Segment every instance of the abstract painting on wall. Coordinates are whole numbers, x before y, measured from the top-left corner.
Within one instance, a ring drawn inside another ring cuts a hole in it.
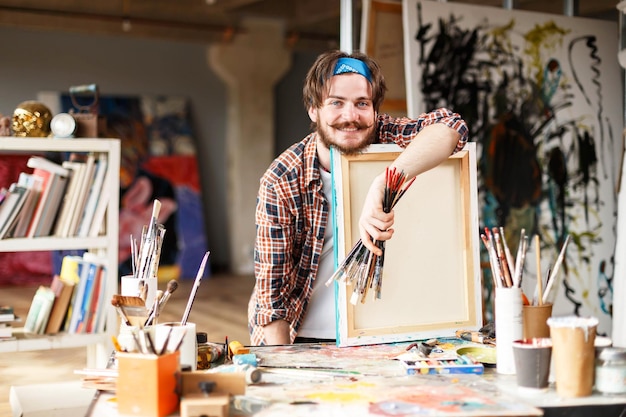
[[[470,127],[470,140],[477,142],[478,155],[480,222],[482,227],[504,227],[509,242],[516,242],[522,227],[530,237],[539,234],[541,243],[541,276],[552,266],[567,236],[571,237],[563,264],[556,278],[554,314],[594,315],[600,319],[598,333],[605,334],[611,330],[612,291],[616,230],[617,190],[622,158],[622,86],[620,69],[617,62],[618,40],[617,25],[606,21],[431,1],[403,0],[403,17],[408,113],[412,118],[424,111],[440,107],[448,107],[461,114]],[[536,287],[537,269],[533,262],[526,262],[523,277],[524,292],[531,298]],[[487,302],[491,302],[490,278],[485,280]],[[535,259],[531,246],[526,259]],[[482,274],[491,274],[487,265]]]

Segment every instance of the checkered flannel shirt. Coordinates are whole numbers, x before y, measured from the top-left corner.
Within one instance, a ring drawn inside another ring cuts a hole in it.
[[[256,284],[248,306],[249,328],[252,345],[264,345],[263,326],[281,318],[290,324],[290,335],[293,342],[302,323],[312,291],[324,242],[324,238],[330,207],[323,194],[316,148],[317,133],[312,133],[282,153],[270,166],[261,179],[256,208],[256,240],[254,256]],[[423,114],[417,119],[395,118],[385,115],[378,115],[377,143],[395,143],[405,148],[419,131],[426,126],[436,123],[443,123],[460,133],[460,138],[454,152],[463,148],[468,137],[468,128],[460,116],[446,109],[439,109],[432,112]]]

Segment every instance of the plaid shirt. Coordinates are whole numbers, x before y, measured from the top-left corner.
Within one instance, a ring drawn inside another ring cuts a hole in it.
[[[252,345],[264,344],[263,326],[281,318],[290,324],[290,335],[293,342],[302,323],[312,291],[322,251],[330,206],[323,193],[316,148],[317,133],[312,133],[300,142],[293,145],[274,160],[261,179],[257,200],[256,216],[255,272],[256,284],[248,306],[249,328]],[[386,115],[378,116],[378,143],[395,143],[405,148],[419,131],[426,126],[436,123],[443,123],[457,131],[461,136],[454,153],[463,148],[468,136],[467,126],[460,116],[445,109],[440,109],[423,114],[416,120],[405,118],[396,119]]]

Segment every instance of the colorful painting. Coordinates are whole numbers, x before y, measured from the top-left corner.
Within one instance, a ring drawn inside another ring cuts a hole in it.
[[[119,250],[120,274],[125,275],[131,271],[130,254],[130,236],[140,239],[142,227],[148,224],[154,199],[161,201],[160,221],[166,229],[160,261],[159,278],[163,280],[195,277],[202,258],[207,250],[200,182],[198,172],[197,159],[188,101],[183,98],[159,96],[102,96],[99,101],[99,112],[106,120],[106,136],[122,138],[122,146],[120,181],[120,221]],[[70,96],[63,94],[61,98],[61,109],[69,112],[73,107]]]
[[[479,195],[481,227],[503,226],[509,242],[516,242],[522,227],[530,237],[537,233],[541,239],[542,276],[552,266],[568,234],[572,237],[561,272],[553,314],[594,315],[601,321],[597,331],[604,334],[611,331],[612,288],[616,234],[616,190],[622,153],[622,87],[617,59],[618,28],[609,22],[519,11],[417,0],[403,0],[409,116],[414,116],[425,110],[445,105],[462,114],[470,128],[472,141],[478,143]],[[533,262],[526,262],[523,278],[524,292],[532,296],[536,284],[536,268]],[[487,305],[492,306],[489,266],[484,268]],[[533,260],[535,248],[531,247],[528,256]]]

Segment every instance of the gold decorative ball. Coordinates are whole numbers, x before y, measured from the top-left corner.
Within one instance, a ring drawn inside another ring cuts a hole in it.
[[[14,136],[23,137],[47,137],[51,134],[50,127],[50,122],[52,118],[51,111],[43,103],[36,101],[30,100],[22,102],[18,105],[13,114],[12,123],[12,128]]]

